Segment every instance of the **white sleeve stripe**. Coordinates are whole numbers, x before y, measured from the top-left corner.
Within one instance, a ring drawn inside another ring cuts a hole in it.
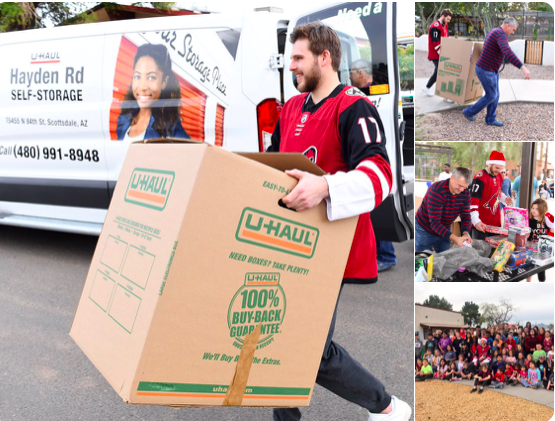
[[[470,209],[475,209],[473,208],[478,209],[478,206],[476,205],[472,205],[471,204]]]
[[[367,175],[360,171],[349,171],[348,173],[342,172],[338,172],[332,175],[326,175],[323,177],[327,180],[329,189],[329,198],[326,199],[327,205],[327,214],[330,221],[347,218],[370,212],[376,207],[376,199],[373,184]]]
[[[362,161],[356,168],[365,167],[373,171],[377,176],[380,181],[381,186],[382,190],[382,202],[386,199],[389,194],[391,187],[383,173],[374,162],[370,161]]]
[[[481,222],[478,211],[472,211],[470,214],[472,223],[475,227],[479,222]]]

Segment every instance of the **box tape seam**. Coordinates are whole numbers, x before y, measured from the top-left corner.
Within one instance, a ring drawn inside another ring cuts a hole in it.
[[[261,322],[256,327],[250,334],[246,335],[244,341],[236,367],[234,375],[228,389],[222,405],[225,406],[240,406],[242,403],[251,369],[253,362],[254,355],[259,338],[261,334]]]

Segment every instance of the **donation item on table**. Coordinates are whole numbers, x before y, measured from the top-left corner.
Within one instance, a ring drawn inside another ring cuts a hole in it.
[[[554,254],[553,250],[554,238],[550,236],[545,235],[541,235],[538,242],[538,257],[541,259],[547,259],[552,258]]]
[[[514,244],[507,241],[501,241],[501,242],[494,253],[492,257],[494,264],[494,270],[498,272],[502,272],[505,265],[512,253],[515,248]]]
[[[521,228],[528,229],[529,233],[529,227],[528,210],[522,208],[504,207],[504,227],[507,229],[511,227]]]
[[[492,247],[495,248],[499,245],[501,241],[507,241],[507,235],[498,235],[496,236],[486,237],[485,241]]]
[[[509,260],[505,266],[509,267],[513,269],[527,265],[529,263],[532,256],[532,251],[525,248],[519,247],[519,250],[515,250],[511,255]]]

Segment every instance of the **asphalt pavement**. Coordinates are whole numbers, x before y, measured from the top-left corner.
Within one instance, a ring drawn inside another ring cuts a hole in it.
[[[93,237],[0,226],[0,420],[42,421],[79,420],[161,420],[260,421],[273,419],[269,408],[187,408],[175,409],[158,406],[126,405],[68,335],[97,240]],[[346,285],[342,293],[334,339],[343,346],[363,365],[385,384],[386,390],[413,405],[414,397],[413,368],[413,241],[395,245],[399,264],[392,269],[380,275],[377,283],[370,285]],[[303,421],[346,421],[367,420],[366,411],[316,385],[310,407],[303,409]]]

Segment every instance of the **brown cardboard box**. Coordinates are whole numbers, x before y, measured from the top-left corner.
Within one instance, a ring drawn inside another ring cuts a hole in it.
[[[301,168],[321,174],[321,170],[301,155],[249,155],[244,157],[204,144],[160,144],[131,144],[122,169],[76,313],[70,335],[121,397],[129,403],[187,406],[191,405],[296,406],[308,406],[358,218],[331,222],[327,220],[325,202],[306,212],[294,212],[279,206],[278,201],[298,182],[276,168]],[[239,358],[245,335],[262,323],[254,355]],[[240,395],[238,399],[225,398],[229,388]]]
[[[460,104],[466,104],[476,101],[483,96],[483,88],[475,72],[475,66],[482,51],[483,43],[465,41],[452,38],[441,38],[441,52],[438,67],[438,72],[435,91],[436,95],[452,100]]]

